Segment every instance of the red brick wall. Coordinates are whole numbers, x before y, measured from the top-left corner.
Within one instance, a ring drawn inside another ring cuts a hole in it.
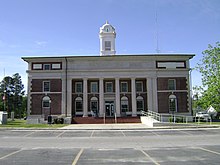
[[[43,82],[46,81],[50,81],[50,92],[61,92],[62,90],[62,80],[60,79],[34,79],[32,80],[32,84],[31,88],[32,88],[31,92],[43,92]]]
[[[169,97],[172,93],[166,92],[158,92],[158,112],[161,113],[169,113]],[[175,92],[173,93],[177,98],[177,112],[188,112],[188,103],[187,92]]]
[[[46,111],[48,111],[49,108],[42,108],[42,100],[44,96],[46,96],[45,92],[44,94],[43,91],[43,81],[50,81],[50,92],[48,92],[47,91],[47,96],[49,96],[51,100],[51,113],[54,115],[59,115],[61,114],[62,94],[60,93],[49,93],[52,92],[62,92],[62,80],[60,79],[33,79],[32,82],[32,88],[31,92],[41,92],[40,94],[32,93],[31,96],[31,114],[34,115],[40,115]]]
[[[174,77],[176,78],[171,77],[169,78],[158,78],[157,81],[157,89],[160,90],[168,90],[168,80],[171,79],[175,79],[176,81],[176,90],[187,90],[187,79],[184,77]]]

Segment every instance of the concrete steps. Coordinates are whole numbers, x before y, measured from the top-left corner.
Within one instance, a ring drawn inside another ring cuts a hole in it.
[[[104,123],[104,119],[99,117],[73,117],[72,122],[72,124],[102,124]],[[118,117],[117,119],[117,123],[141,123],[140,117]],[[105,121],[106,124],[111,124],[115,123],[115,118],[106,118]]]

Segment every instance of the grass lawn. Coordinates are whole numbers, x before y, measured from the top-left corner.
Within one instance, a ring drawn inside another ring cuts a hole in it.
[[[44,124],[28,124],[27,125],[26,120],[15,119],[14,121],[13,121],[9,119],[8,118],[7,123],[6,125],[0,125],[0,128],[34,128],[38,129],[42,128],[46,128],[50,129],[50,128],[54,129],[63,127],[69,125],[67,124],[50,124],[52,125]]]

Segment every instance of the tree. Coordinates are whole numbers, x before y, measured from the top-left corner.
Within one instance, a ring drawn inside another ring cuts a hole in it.
[[[201,92],[202,96],[198,98],[198,104],[202,106],[204,108],[206,108],[211,105],[217,110],[220,111],[220,43],[218,42],[217,41],[216,46],[208,45],[208,49],[204,51],[203,52],[203,57],[200,63],[198,63],[196,69],[201,72],[202,78],[202,86],[199,88],[203,91]]]
[[[0,83],[0,93],[2,97],[0,106],[1,106],[0,108],[5,110],[8,111],[8,112],[10,116],[10,112],[13,111],[15,112],[15,116],[20,116],[24,113],[21,113],[22,109],[21,110],[24,95],[25,91],[24,90],[24,86],[22,83],[21,76],[17,73],[12,76],[13,77],[8,76],[4,77],[4,78]]]

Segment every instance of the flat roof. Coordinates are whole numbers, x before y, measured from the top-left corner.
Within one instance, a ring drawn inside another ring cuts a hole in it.
[[[189,57],[189,59],[193,58],[195,55],[196,54],[188,53],[156,53],[152,54],[123,54],[109,55],[105,56],[95,55],[53,55],[49,56],[51,55],[43,56],[34,56],[20,57],[25,61],[27,61],[33,59],[38,59],[42,58],[43,59],[54,58],[52,59],[57,58],[80,58],[78,57],[83,58],[91,57],[98,58],[104,58],[115,57],[113,58],[122,57],[135,57],[146,56],[144,57],[148,56],[150,57],[155,56],[159,57],[168,56],[185,56]]]

